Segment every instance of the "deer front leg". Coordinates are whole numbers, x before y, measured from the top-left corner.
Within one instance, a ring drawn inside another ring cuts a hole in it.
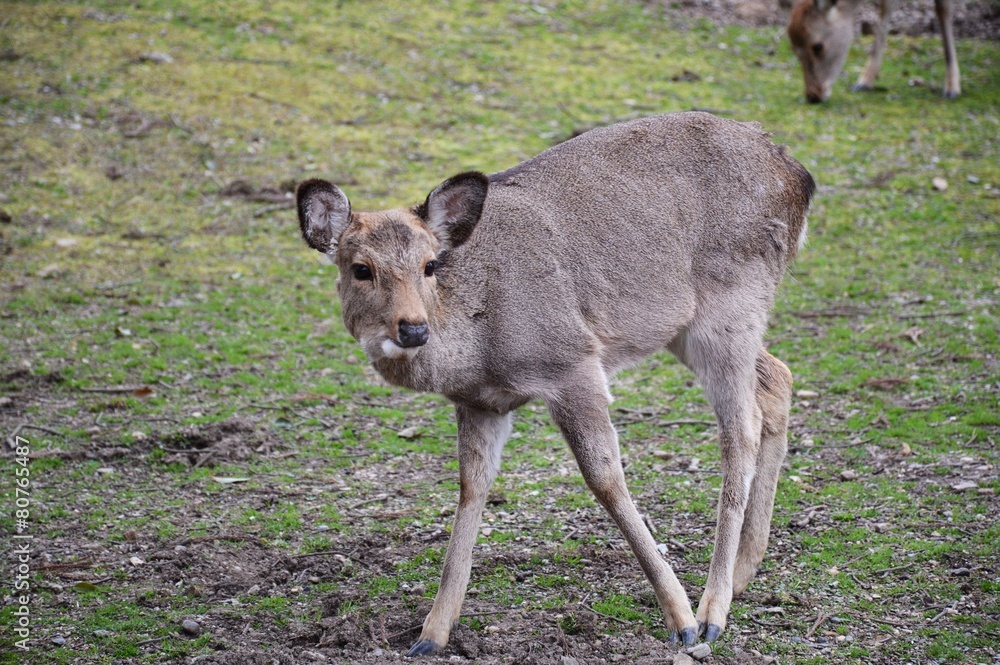
[[[407,656],[430,654],[444,647],[448,640],[451,628],[459,618],[471,571],[471,557],[487,496],[499,469],[502,449],[510,433],[512,417],[508,414],[500,415],[457,406],[460,477],[460,496],[451,537],[447,549],[441,582],[432,609],[425,619],[419,640],[409,649]]]
[[[893,6],[893,0],[880,0],[880,19],[875,31],[874,41],[865,68],[854,87],[854,91],[871,91],[879,74],[889,25],[889,18],[892,12]]]
[[[937,17],[941,28],[947,71],[943,93],[946,98],[951,99],[957,98],[961,92],[960,76],[953,31],[952,0],[936,0],[935,5]]]
[[[667,626],[675,640],[678,633],[686,646],[697,640],[697,628],[688,598],[671,568],[658,552],[654,539],[643,522],[628,492],[621,463],[617,437],[607,411],[607,391],[602,370],[595,370],[592,376],[585,376],[563,390],[559,396],[548,403],[551,414],[567,440],[587,484],[597,499],[617,524],[654,589]]]

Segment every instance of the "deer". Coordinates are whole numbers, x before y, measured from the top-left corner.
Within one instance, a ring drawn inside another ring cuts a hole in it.
[[[819,103],[828,100],[834,83],[842,71],[854,36],[855,0],[797,0],[791,11],[787,30],[793,50],[801,64],[805,83],[805,96],[809,103]],[[960,75],[954,40],[952,4],[951,0],[935,0],[935,8],[941,30],[947,71],[942,95],[949,99],[957,98],[961,92]],[[865,67],[853,89],[857,91],[872,91],[879,73],[885,45],[889,17],[895,0],[879,0],[880,20],[875,30],[874,41]]]
[[[806,233],[806,215],[815,186],[810,173],[754,123],[740,123],[695,111],[642,118],[590,130],[499,173],[463,172],[442,182],[415,206],[370,212],[354,211],[348,198],[336,185],[321,179],[306,180],[297,187],[297,213],[303,240],[339,268],[337,286],[346,330],[359,342],[373,368],[392,385],[444,395],[454,404],[458,428],[459,496],[439,589],[408,657],[442,650],[461,612],[484,505],[499,470],[502,450],[511,432],[514,411],[531,400],[542,400],[569,446],[587,486],[619,528],[654,590],[672,641],[690,645],[722,635],[734,594],[740,594],[754,577],[766,549],[779,474],[786,451],[792,378],[787,366],[766,351],[762,343],[776,290]],[[697,614],[634,504],[625,481],[617,433],[609,415],[609,378],[665,348],[697,375],[716,414],[723,476],[714,551]]]

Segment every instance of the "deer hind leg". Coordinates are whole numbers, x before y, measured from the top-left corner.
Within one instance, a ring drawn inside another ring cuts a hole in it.
[[[935,0],[936,12],[941,30],[947,70],[943,93],[945,97],[950,99],[957,98],[961,92],[960,76],[955,44],[953,27],[952,0]]]
[[[879,74],[889,25],[889,18],[893,9],[893,0],[880,0],[880,19],[875,31],[874,41],[865,67],[853,89],[857,91],[871,91]]]
[[[787,428],[791,397],[792,377],[787,366],[761,348],[756,359],[756,400],[762,415],[761,440],[756,463],[756,471],[750,490],[742,528],[733,579],[733,593],[739,595],[754,577],[765,552],[769,536],[774,500],[780,471],[787,448]]]
[[[557,396],[548,403],[553,419],[560,428],[576,459],[584,479],[596,498],[617,524],[654,589],[668,629],[688,646],[697,639],[697,626],[686,594],[668,563],[660,556],[654,540],[638,513],[627,488],[621,463],[617,436],[608,415],[606,386],[603,371],[595,367],[592,372],[582,371],[580,376],[564,385]]]
[[[715,307],[702,312],[689,329],[669,347],[699,378],[718,419],[722,477],[715,543],[707,581],[696,615],[699,627],[709,641],[718,637],[724,629],[734,590],[733,581],[745,516],[757,470],[762,427],[762,411],[756,399],[756,360],[766,321],[766,310],[750,312],[745,304],[756,302],[749,292],[742,298],[730,293],[730,302],[723,296]]]

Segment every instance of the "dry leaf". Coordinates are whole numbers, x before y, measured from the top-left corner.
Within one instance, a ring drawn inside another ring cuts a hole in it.
[[[140,398],[148,398],[155,395],[155,391],[151,387],[147,386],[143,386],[138,388],[133,392],[133,396]]]
[[[898,336],[908,339],[917,346],[920,346],[919,338],[925,331],[918,327],[912,327]]]

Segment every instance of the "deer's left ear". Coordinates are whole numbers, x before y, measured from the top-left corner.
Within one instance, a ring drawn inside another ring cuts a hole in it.
[[[479,172],[467,172],[455,176],[444,182],[431,192],[424,203],[416,209],[416,214],[420,216],[438,239],[444,249],[456,248],[468,239],[480,218],[486,197],[489,184],[488,177]]]

